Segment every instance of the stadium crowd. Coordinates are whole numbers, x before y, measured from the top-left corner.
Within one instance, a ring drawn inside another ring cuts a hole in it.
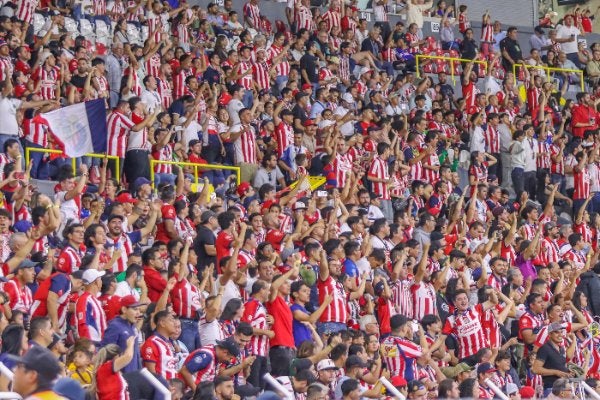
[[[421,0],[371,0],[374,25],[361,18],[355,2],[288,0],[280,21],[268,20],[260,12],[276,4],[268,0],[248,0],[239,14],[230,0],[198,7],[174,0],[93,1],[7,0],[0,6],[0,305],[0,391],[12,391],[27,399],[168,399],[147,377],[147,373],[167,389],[172,399],[248,399],[347,400],[396,398],[388,383],[408,399],[585,398],[582,381],[600,394],[600,265],[599,259],[600,207],[600,43],[587,43],[595,12],[577,6],[559,22],[544,17],[529,40],[530,53],[525,54],[516,29],[484,13],[480,37],[475,38],[468,7]],[[107,118],[107,157],[70,159],[44,115],[61,107],[89,101],[104,102]],[[239,175],[230,168],[202,169],[196,179],[193,167],[150,160],[240,167]],[[426,38],[423,32],[424,16],[440,19],[440,32]],[[472,60],[454,64],[443,58],[415,62],[419,53]],[[388,20],[391,10],[407,16],[393,27]]]

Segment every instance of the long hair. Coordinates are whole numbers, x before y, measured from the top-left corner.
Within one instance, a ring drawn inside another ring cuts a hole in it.
[[[233,321],[234,317],[238,310],[242,307],[243,304],[241,300],[242,299],[234,298],[228,301],[225,306],[222,312],[220,320],[229,320]]]
[[[99,350],[95,358],[95,362],[94,369],[95,373],[92,374],[92,383],[88,389],[89,393],[95,395],[97,387],[97,372],[100,366],[102,366],[105,362],[113,360],[117,356],[121,354],[121,349],[118,345],[114,344],[108,344]]]
[[[6,327],[2,333],[2,344],[1,349],[2,353],[5,353],[18,356],[21,356],[22,349],[23,337],[25,334],[25,330],[23,326],[15,323],[12,323]]]

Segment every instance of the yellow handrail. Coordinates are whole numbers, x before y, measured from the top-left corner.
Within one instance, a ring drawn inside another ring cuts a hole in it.
[[[152,187],[154,188],[155,174],[154,170],[154,166],[158,164],[169,165],[176,165],[180,167],[194,167],[194,174],[195,184],[198,185],[198,169],[215,170],[228,170],[235,171],[236,175],[236,181],[238,186],[241,182],[241,167],[210,164],[205,164],[186,162],[169,161],[157,160],[150,160],[150,179],[152,183]]]
[[[26,161],[26,165],[29,165],[30,155],[31,152],[45,153],[58,154],[65,154],[62,150],[53,149],[37,148],[28,147],[25,151]],[[116,178],[117,182],[120,182],[120,161],[119,157],[113,156],[97,153],[89,153],[84,155],[85,157],[98,158],[105,158],[115,160],[116,165],[116,169],[118,171]],[[76,166],[76,158],[71,158],[73,173],[75,174],[77,169]]]
[[[421,59],[438,59],[448,61],[450,61],[450,70],[451,78],[454,85],[456,82],[456,78],[454,72],[454,62],[460,62],[460,63],[464,62],[468,63],[473,61],[475,63],[479,64],[483,64],[487,71],[487,65],[488,65],[487,61],[483,60],[474,60],[458,58],[443,56],[418,54],[416,57],[416,68],[417,78],[420,78],[419,61]]]
[[[517,66],[528,68],[538,69],[542,69],[546,71],[547,82],[551,80],[550,73],[552,71],[563,72],[576,73],[580,76],[580,80],[581,90],[585,92],[584,79],[584,74],[583,70],[575,69],[560,68],[554,67],[534,65],[522,64],[513,64],[513,73],[515,77],[515,80],[518,80],[518,77],[516,73]]]

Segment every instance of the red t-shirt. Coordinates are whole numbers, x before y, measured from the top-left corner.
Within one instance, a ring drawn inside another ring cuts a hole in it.
[[[274,322],[272,329],[277,334],[270,341],[270,347],[279,346],[283,346],[291,348],[295,348],[295,344],[292,330],[293,316],[290,308],[283,298],[278,295],[274,301],[266,303],[266,307],[269,314],[273,316]]]
[[[164,204],[161,209],[162,217],[163,221],[159,224],[157,224],[156,240],[159,240],[167,243],[171,240],[168,236],[165,227],[165,220],[175,220],[176,216],[176,212],[174,206],[169,204]]]
[[[221,258],[231,255],[231,244],[233,241],[233,237],[230,233],[225,231],[222,231],[217,235],[215,243],[217,264],[217,272],[221,275],[221,271],[220,262]]]
[[[597,112],[593,108],[586,105],[579,104],[573,107],[571,124],[573,136],[583,138],[584,133],[588,130],[592,130],[596,129],[598,125],[598,121]],[[579,127],[575,127],[576,124],[581,122],[586,123],[593,123],[593,126]]]

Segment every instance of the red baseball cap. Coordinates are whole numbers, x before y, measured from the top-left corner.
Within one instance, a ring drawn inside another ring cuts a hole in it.
[[[141,303],[132,295],[128,295],[123,297],[120,299],[120,307],[124,307],[133,308],[143,305],[143,303]]]
[[[303,90],[312,89],[312,85],[307,83],[306,83],[302,85],[301,89]]]
[[[117,196],[115,200],[120,203],[129,203],[134,204],[138,201],[137,200],[133,198],[131,194],[127,192],[123,192]]]
[[[245,195],[247,191],[251,188],[251,185],[247,182],[242,182],[238,185],[237,190],[237,194],[241,197]]]
[[[407,386],[407,382],[404,377],[400,376],[393,376],[390,381],[394,387],[398,387]]]

